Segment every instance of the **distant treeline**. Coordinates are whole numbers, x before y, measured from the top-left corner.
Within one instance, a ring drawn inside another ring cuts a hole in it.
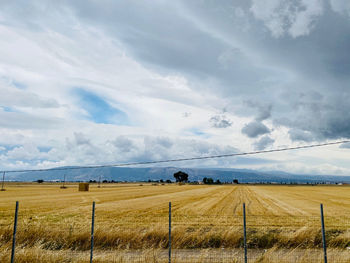
[[[180,183],[199,184],[213,185],[228,184],[239,184],[238,179],[234,179],[230,182],[224,181],[226,182],[221,182],[220,179],[214,179],[210,177],[204,177],[201,182],[197,180],[191,181],[189,179],[189,175],[183,171],[179,171],[173,174],[176,183]],[[253,184],[276,185],[327,185],[334,184],[341,185],[347,183],[340,182],[318,181],[260,181],[254,181],[250,182],[242,182],[248,184]],[[149,179],[147,180],[142,180],[136,181],[138,182],[159,183],[163,184],[165,183],[170,184],[175,182],[166,178],[166,180],[160,179]],[[99,180],[89,180],[88,183],[121,183],[136,182],[131,180],[126,181],[108,180],[105,179],[101,181]],[[43,179],[39,179],[35,181],[38,183],[43,183],[44,181]],[[81,181],[69,181],[72,182],[83,182]],[[55,181],[58,182],[64,182],[62,181]],[[51,182],[53,181],[48,181]]]

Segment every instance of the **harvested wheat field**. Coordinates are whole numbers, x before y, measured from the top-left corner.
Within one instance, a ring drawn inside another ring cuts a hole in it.
[[[19,200],[19,212],[15,262],[89,262],[92,200],[96,202],[94,249],[94,262],[168,262],[168,202],[172,201],[172,262],[243,262],[243,233],[242,204],[246,202],[248,258],[248,262],[323,262],[320,211],[320,203],[324,204],[326,234],[329,262],[350,262],[350,186],[289,186],[267,185],[198,185],[106,184],[99,188],[95,185],[90,185],[90,192],[78,192],[77,184],[70,184],[67,189],[61,189],[59,184],[9,184],[0,195],[0,262],[10,262],[15,201]]]

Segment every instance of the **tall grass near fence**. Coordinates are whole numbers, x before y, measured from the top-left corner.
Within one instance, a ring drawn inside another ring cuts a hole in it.
[[[96,249],[131,249],[168,248],[168,227],[167,218],[162,217],[147,223],[140,224],[129,219],[129,223],[125,225],[115,224],[105,224],[99,225],[97,219],[94,238],[94,245]],[[90,224],[70,223],[45,224],[38,221],[32,222],[21,217],[18,222],[18,228],[16,242],[19,247],[34,247],[39,246],[44,249],[55,250],[66,249],[83,251],[90,249]],[[210,224],[206,224],[204,218],[199,218],[196,223],[192,217],[192,224],[176,221],[176,216],[173,220],[172,237],[172,247],[178,249],[235,248],[243,248],[243,225],[237,225],[237,221],[232,221],[231,226],[229,221],[225,221],[225,225],[213,219]],[[247,243],[249,248],[262,249],[275,247],[280,248],[322,248],[322,239],[319,220],[316,224],[307,224],[308,220],[315,223],[314,218],[304,217],[305,226],[298,225],[292,226],[290,221],[288,226],[275,225],[274,221],[270,221],[266,217],[264,223],[249,225],[249,216],[247,216]],[[345,248],[350,247],[350,230],[342,226],[336,226],[328,225],[326,233],[327,245],[332,248]],[[7,247],[12,243],[13,225],[0,226],[0,244]],[[287,218],[283,218],[279,221],[287,221]],[[203,219],[203,223],[201,224],[199,219]]]

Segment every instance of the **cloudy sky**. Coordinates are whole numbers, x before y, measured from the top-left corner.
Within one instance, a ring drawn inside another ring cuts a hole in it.
[[[223,154],[327,142],[350,138],[350,2],[346,0],[229,0],[171,1],[167,0],[141,1],[137,0],[119,1],[96,0],[50,1],[0,0],[0,169],[46,168],[67,165],[101,164]],[[236,158],[173,164],[178,166],[225,167],[290,171],[288,172],[350,175],[350,145],[341,145],[321,148]]]

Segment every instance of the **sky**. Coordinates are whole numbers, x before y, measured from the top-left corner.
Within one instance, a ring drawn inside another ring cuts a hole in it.
[[[170,159],[275,149],[350,139],[350,2],[346,0],[192,0],[116,1],[108,0],[42,1],[0,0],[0,170],[48,168],[60,166],[106,164]],[[350,175],[350,143],[319,148],[241,157],[184,162],[166,165],[188,167],[215,167],[240,168],[308,174]]]

